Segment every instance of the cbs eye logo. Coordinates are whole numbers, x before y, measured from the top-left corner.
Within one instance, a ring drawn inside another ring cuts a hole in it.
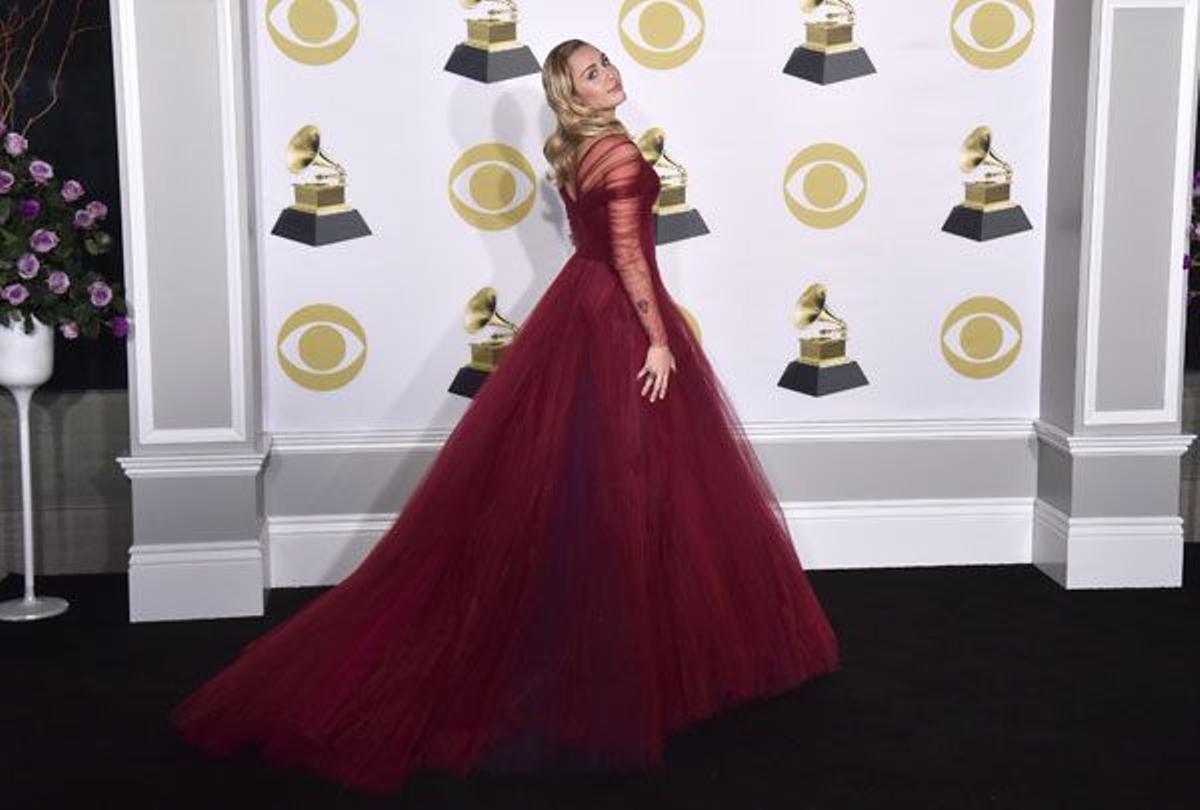
[[[999,69],[1010,65],[1023,55],[1031,43],[1035,26],[1035,15],[1031,0],[958,0],[953,10],[950,29],[954,47],[963,58],[974,66],[984,69]]]
[[[344,387],[358,375],[365,363],[367,351],[365,330],[349,312],[330,304],[314,304],[298,310],[287,319],[279,330],[277,342],[277,357],[284,373],[297,384],[314,391],[327,392]]]
[[[865,168],[857,156],[846,147],[832,143],[818,143],[798,152],[786,169],[783,184],[784,200],[792,214],[803,223],[815,228],[830,229],[843,225],[855,216],[863,206],[867,189],[867,177]]]
[[[468,223],[483,230],[501,230],[517,224],[530,212],[536,198],[537,178],[532,167],[520,152],[510,146],[499,143],[485,143],[470,148],[459,157],[450,170],[449,183],[449,198],[456,212]]]
[[[940,342],[943,355],[950,366],[964,376],[975,379],[984,379],[997,376],[1009,368],[1018,356],[1022,341],[1021,321],[1013,309],[1001,300],[990,296],[978,296],[964,301],[952,310],[943,323]]]
[[[705,26],[704,12],[699,0],[625,0],[620,8],[618,26],[620,37],[625,49],[638,63],[647,68],[663,70],[677,68],[691,59],[699,49],[703,41]]]
[[[310,65],[321,65],[333,62],[345,55],[355,43],[359,29],[359,13],[355,0],[268,0],[266,11],[267,28],[272,40],[283,53],[297,62]]]

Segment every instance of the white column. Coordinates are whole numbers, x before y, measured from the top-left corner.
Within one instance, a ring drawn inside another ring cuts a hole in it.
[[[267,451],[261,431],[255,256],[250,217],[252,197],[244,5],[233,0],[110,0],[117,86],[126,275],[133,319],[130,383],[131,449],[119,462],[132,481],[134,540],[130,555],[130,608],[133,621],[259,614],[262,610],[264,581],[262,470]]]
[[[1161,587],[1181,585],[1183,532],[1179,501],[1179,458],[1194,437],[1180,434],[1186,279],[1182,260],[1188,249],[1197,74],[1197,0],[1093,0],[1089,15],[1075,3],[1056,3],[1041,419],[1036,426],[1039,439],[1039,480],[1034,529],[1033,561],[1067,588]]]

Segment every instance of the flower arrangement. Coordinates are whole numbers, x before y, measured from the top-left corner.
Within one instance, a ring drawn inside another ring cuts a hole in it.
[[[11,323],[23,321],[26,334],[34,330],[33,318],[58,329],[65,339],[96,338],[104,329],[118,338],[125,338],[129,328],[126,303],[116,285],[107,281],[100,273],[85,269],[85,257],[105,254],[112,248],[113,238],[101,228],[109,209],[99,200],[84,201],[86,190],[78,180],[57,181],[52,164],[31,155],[29,142],[22,133],[11,131],[0,121],[0,326],[11,328]]]

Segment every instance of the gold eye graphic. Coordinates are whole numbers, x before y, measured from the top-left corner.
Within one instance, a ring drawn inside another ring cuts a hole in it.
[[[468,223],[485,230],[501,230],[517,224],[530,212],[536,199],[537,179],[532,167],[520,152],[510,146],[499,143],[485,143],[470,148],[459,157],[450,170],[449,183],[449,196],[454,209]]]
[[[958,0],[951,18],[951,36],[955,48],[964,59],[977,67],[985,69],[999,69],[1010,65],[1023,55],[1031,43],[1035,26],[1035,15],[1031,0]]]
[[[314,304],[298,310],[287,319],[279,330],[277,342],[277,357],[284,373],[297,384],[314,391],[329,392],[343,387],[356,377],[365,364],[367,349],[365,332],[357,320],[348,312],[331,304]]]
[[[785,173],[783,185],[784,199],[789,209],[798,220],[814,228],[829,229],[843,225],[856,215],[864,203],[867,189],[867,177],[865,167],[855,154],[845,147],[834,143],[819,143],[801,150],[790,162]]]
[[[662,70],[679,67],[693,57],[702,44],[705,28],[704,12],[699,0],[625,0],[620,8],[618,27],[621,40],[628,53],[642,66]]]
[[[960,374],[973,379],[983,379],[997,376],[1009,368],[1018,356],[1022,341],[1021,322],[1015,311],[1000,299],[988,296],[980,296],[968,299],[953,309],[943,323],[941,334],[942,353],[949,365]]]
[[[354,44],[359,30],[359,13],[355,0],[269,0],[266,9],[267,28],[272,40],[283,53],[298,62],[310,65],[321,65],[333,62],[345,55]]]

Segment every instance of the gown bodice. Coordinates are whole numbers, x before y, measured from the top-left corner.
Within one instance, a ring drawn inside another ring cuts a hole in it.
[[[564,188],[559,188],[567,213],[577,256],[605,263],[615,272],[642,324],[651,345],[670,346],[660,307],[666,292],[659,276],[655,252],[655,219],[651,211],[662,185],[657,173],[644,159],[638,146],[624,134],[608,134],[593,141],[581,153],[574,183],[576,198],[572,198]]]

